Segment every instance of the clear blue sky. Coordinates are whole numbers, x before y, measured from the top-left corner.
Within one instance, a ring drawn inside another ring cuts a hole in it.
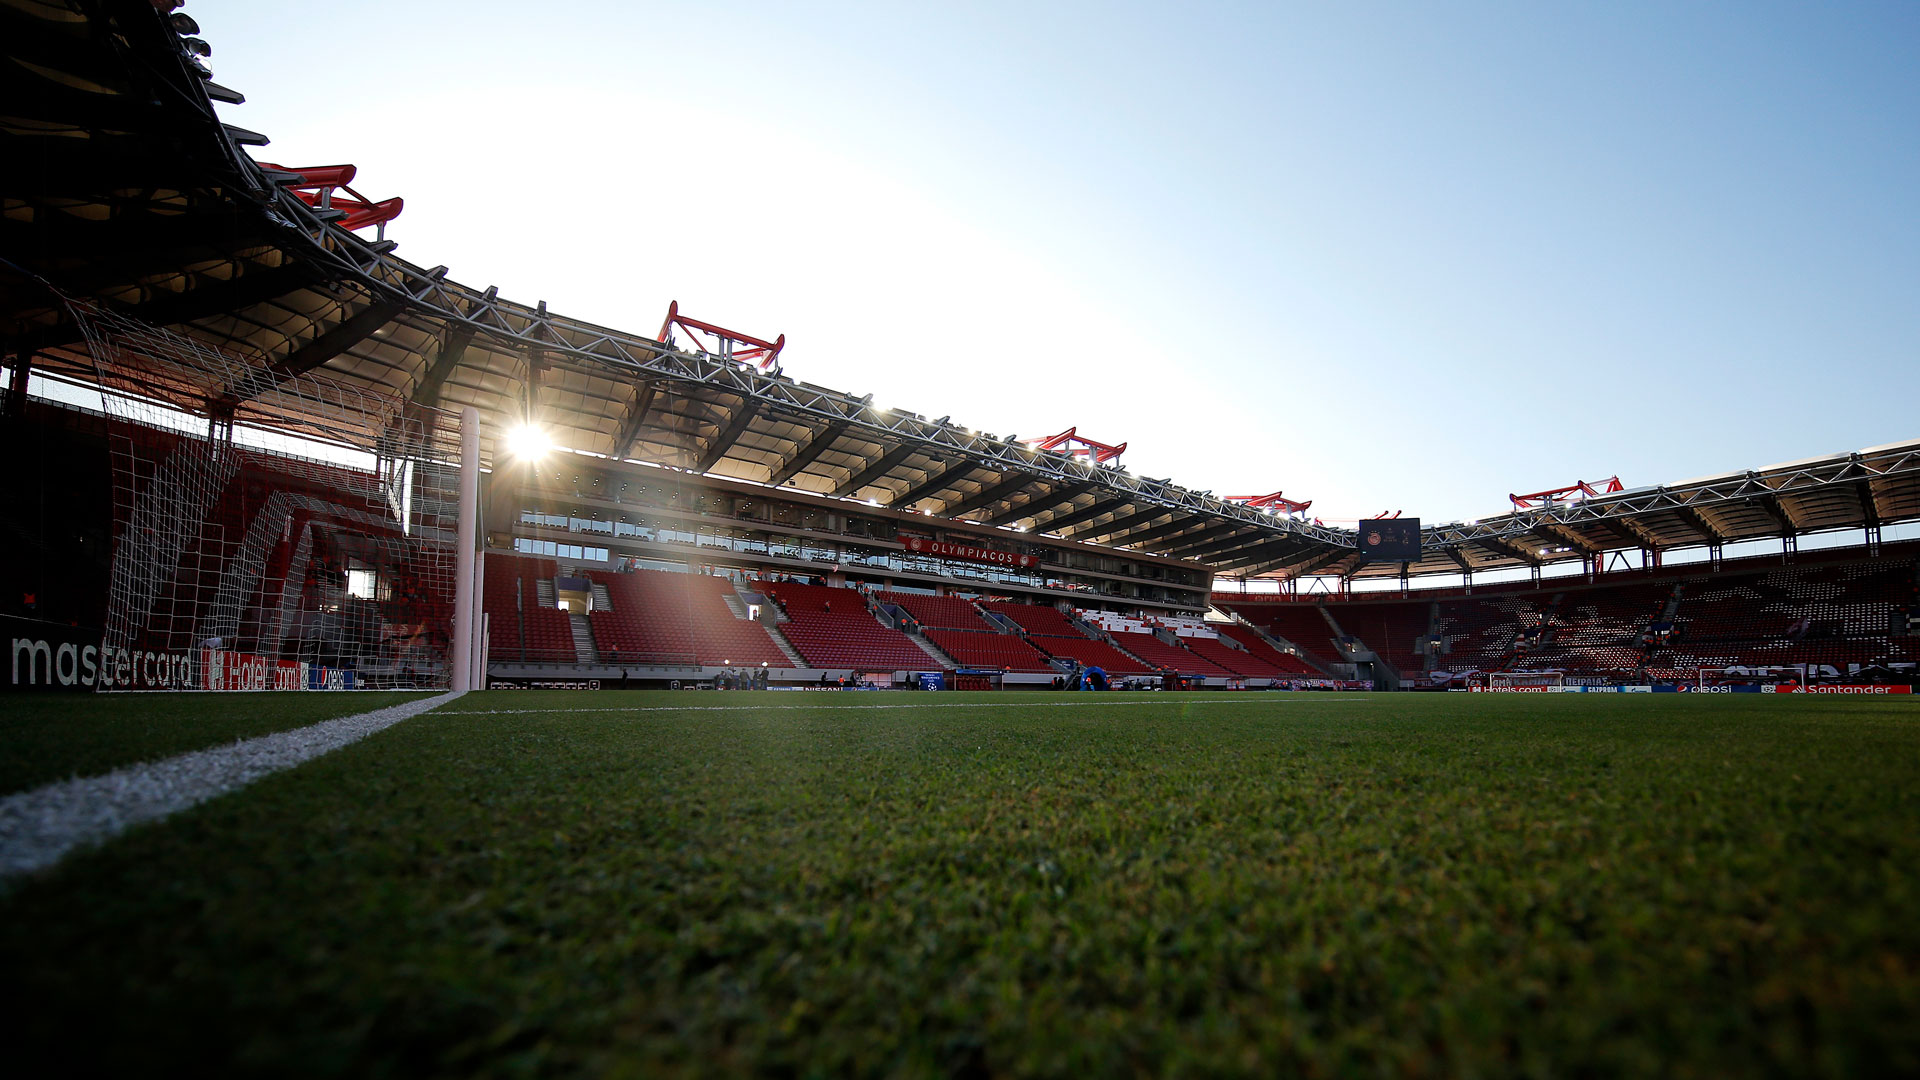
[[[193,0],[217,80],[249,96],[223,116],[275,140],[257,156],[284,164],[356,163],[364,194],[408,200],[390,233],[407,258],[556,311],[652,335],[672,298],[689,314],[766,336],[788,334],[788,374],[1004,435],[1038,436],[1067,427],[1130,446],[1130,468],[1224,495],[1286,490],[1332,521],[1396,509],[1439,522],[1502,512],[1506,495],[1613,475],[1637,486],[1920,437],[1920,4],[1694,4],[938,5],[335,3],[319,8]]]

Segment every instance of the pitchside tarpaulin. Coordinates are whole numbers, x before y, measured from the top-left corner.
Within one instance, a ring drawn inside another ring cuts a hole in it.
[[[1422,553],[1420,518],[1393,518],[1360,521],[1355,545],[1365,561],[1411,562],[1420,560]]]

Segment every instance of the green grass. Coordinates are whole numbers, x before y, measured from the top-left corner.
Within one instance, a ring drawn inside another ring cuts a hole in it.
[[[426,695],[416,693],[348,693],[246,694],[183,693],[173,694],[65,694],[9,695],[0,706],[0,794],[27,789],[52,781],[99,774],[123,766],[303,726],[326,719],[368,711]]]
[[[0,899],[0,971],[9,990],[10,1061],[43,1067],[339,1075],[1162,1075],[1887,1075],[1920,1071],[1920,715],[1909,701],[1420,695],[494,694],[463,701],[81,857]],[[767,706],[725,711],[568,712],[621,705]]]

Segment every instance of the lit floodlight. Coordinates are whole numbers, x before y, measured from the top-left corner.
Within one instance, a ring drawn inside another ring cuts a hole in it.
[[[520,424],[508,430],[505,435],[505,445],[509,456],[521,461],[534,461],[544,456],[551,448],[551,443],[544,432],[533,424]]]

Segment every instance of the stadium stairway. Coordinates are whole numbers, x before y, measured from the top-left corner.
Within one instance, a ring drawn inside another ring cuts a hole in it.
[[[907,637],[924,650],[933,662],[944,670],[951,671],[963,666],[942,650],[923,633],[917,630],[905,630]]]
[[[778,624],[771,619],[763,619],[763,625],[769,637],[790,662],[790,666],[800,670],[811,667],[780,629]]]
[[[577,661],[582,664],[592,664],[599,660],[588,615],[569,612],[569,620]]]

